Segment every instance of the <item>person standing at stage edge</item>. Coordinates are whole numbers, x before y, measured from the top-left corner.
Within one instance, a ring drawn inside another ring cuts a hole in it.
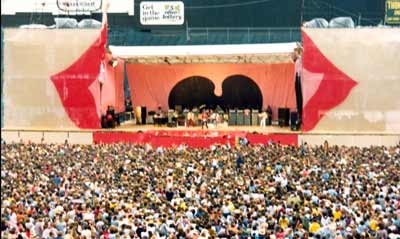
[[[204,129],[204,125],[208,130],[208,126],[207,122],[208,118],[207,113],[204,109],[202,112],[201,118],[202,122],[202,129]]]
[[[263,112],[259,114],[260,120],[260,127],[265,128],[266,126],[267,121],[268,119],[268,115],[266,111],[263,111]]]

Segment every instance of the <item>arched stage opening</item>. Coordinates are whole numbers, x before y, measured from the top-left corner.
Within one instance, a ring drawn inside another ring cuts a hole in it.
[[[178,82],[173,88],[170,93],[168,98],[168,102],[169,108],[175,108],[176,105],[180,105],[183,108],[187,108],[191,109],[199,106],[204,104],[213,108],[215,107],[218,102],[218,98],[214,94],[215,85],[210,79],[200,76],[190,76]]]
[[[223,93],[220,99],[220,103],[224,109],[234,108],[243,109],[261,109],[263,104],[263,96],[259,87],[251,78],[244,75],[233,75],[226,78],[223,83],[222,88]]]
[[[201,76],[194,76],[188,77],[180,81],[174,86],[169,95],[168,100],[169,108],[174,108],[178,105],[190,109],[204,105],[208,108],[214,109],[218,106],[223,109],[231,109],[235,108],[240,109],[262,109],[263,99],[262,93],[258,85],[251,78],[244,75],[231,75],[224,80],[222,84],[222,96],[216,96],[214,92],[215,86],[212,80]]]

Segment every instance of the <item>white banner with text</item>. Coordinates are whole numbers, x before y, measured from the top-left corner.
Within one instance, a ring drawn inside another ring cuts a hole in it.
[[[143,25],[182,25],[184,22],[184,3],[180,1],[162,2],[153,2],[145,1],[140,3],[140,23]]]

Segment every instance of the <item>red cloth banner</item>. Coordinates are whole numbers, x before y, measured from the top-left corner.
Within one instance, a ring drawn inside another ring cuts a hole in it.
[[[303,105],[303,131],[311,131],[325,115],[330,110],[337,106],[346,99],[353,87],[357,86],[357,82],[350,77],[332,63],[328,58],[324,56],[320,50],[310,37],[303,31],[302,33],[304,52],[302,61],[303,63],[303,76],[302,84],[304,100]]]
[[[56,88],[65,110],[72,121],[74,122],[76,126],[83,129],[87,128],[92,129],[101,128],[99,111],[100,101],[100,85],[98,82],[98,78],[100,71],[100,66],[105,57],[105,46],[107,39],[107,24],[104,24],[100,35],[96,41],[90,46],[86,52],[70,66],[63,71],[52,76],[51,79]]]
[[[103,63],[105,67],[105,77],[104,82],[102,87],[101,98],[101,110],[102,114],[105,114],[109,105],[114,106],[115,113],[119,113],[125,111],[124,100],[124,64],[123,60],[119,59],[113,59],[111,54],[107,54]]]
[[[288,145],[298,145],[298,134],[252,134],[241,131],[230,131],[232,132],[214,131],[161,131],[131,132],[103,132],[99,131],[93,133],[93,142],[97,144],[101,143],[110,144],[115,143],[150,144],[154,147],[176,147],[182,144],[186,144],[190,147],[197,148],[207,148],[214,144],[224,144],[229,143],[232,147],[235,143],[235,137],[246,137],[250,144],[265,144],[272,140],[273,142]]]

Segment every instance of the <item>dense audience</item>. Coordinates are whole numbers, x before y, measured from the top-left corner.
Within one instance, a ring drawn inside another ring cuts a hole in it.
[[[367,148],[328,146],[312,147],[306,144],[300,147],[286,146],[270,143],[263,145],[240,146],[216,145],[209,149],[190,149],[182,145],[177,148],[168,149],[126,144],[102,145],[7,144],[3,142],[1,150],[1,238],[108,238],[191,238],[195,239],[220,238],[400,238],[400,147],[373,147]]]

